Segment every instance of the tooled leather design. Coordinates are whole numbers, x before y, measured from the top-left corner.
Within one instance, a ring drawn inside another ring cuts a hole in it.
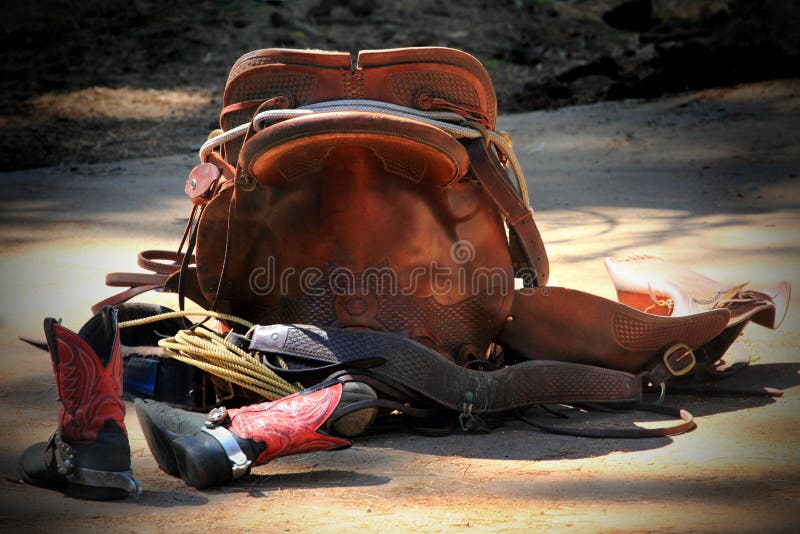
[[[490,313],[500,306],[502,301],[498,298],[492,303],[494,297],[479,293],[460,303],[449,305],[439,303],[432,297],[425,298],[385,299],[380,301],[378,314],[389,331],[399,332],[425,329],[435,336],[434,341],[451,354],[455,354],[461,345],[470,344],[477,345],[482,351],[491,342],[493,329],[486,327],[497,323],[499,315]]]
[[[235,102],[260,99],[266,99],[289,91],[300,105],[308,103],[315,93],[317,86],[317,77],[310,74],[287,72],[266,71],[262,76],[253,75],[242,81],[240,80],[228,96],[228,102]],[[230,123],[235,126],[240,123]],[[252,113],[244,113],[249,116]]]
[[[301,157],[296,156],[292,157],[281,158],[277,164],[280,173],[288,183],[304,176],[310,173],[316,172],[320,169],[323,159],[327,157],[332,148],[330,147],[310,147],[303,152]]]
[[[273,65],[285,63],[293,63],[289,60],[280,52],[265,54],[263,50],[257,50],[246,54],[238,59],[230,71],[226,84],[228,85],[241,74],[253,69],[266,65]],[[302,54],[313,55],[312,53],[296,50]],[[350,70],[349,64],[347,67],[342,66],[338,68]],[[311,65],[304,65],[307,68]],[[326,67],[330,69],[336,67]]]
[[[125,407],[121,399],[122,393],[122,363],[119,334],[115,338],[111,357],[107,367],[103,366],[98,357],[86,341],[66,328],[54,325],[53,330],[59,362],[54,364],[62,406],[59,416],[59,430],[63,439],[72,444],[90,443],[96,441],[98,432],[109,418],[114,420],[119,428],[127,435],[124,423]]]
[[[435,96],[452,100],[456,103],[474,106],[480,106],[481,102],[475,86],[468,81],[462,76],[446,72],[424,71],[390,73],[389,79],[392,95],[397,103],[411,107],[415,107],[414,99],[419,88],[432,87],[437,89]]]
[[[538,402],[573,400],[634,400],[636,393],[634,375],[582,365],[548,361],[528,362],[509,368],[494,372],[481,372],[457,366],[431,349],[396,336],[375,332],[323,329],[308,325],[289,326],[285,345],[274,350],[287,356],[305,355],[308,360],[317,359],[340,361],[346,358],[393,354],[386,362],[370,369],[370,373],[391,385],[403,385],[452,409],[461,409],[465,392],[474,393],[474,409],[481,412],[501,411]]]
[[[485,327],[497,321],[497,316],[489,314],[489,296],[477,295],[457,304],[447,305],[438,303],[433,297],[424,298],[397,295],[378,299],[378,306],[370,324],[375,330],[382,330],[414,336],[413,332],[428,331],[435,337],[434,341],[449,353],[454,354],[462,344],[472,343],[483,349],[492,340],[491,329]],[[294,323],[308,323],[323,326],[359,326],[357,317],[338,317],[335,305],[336,297],[328,293],[321,295],[304,295],[296,298],[282,297],[277,306],[258,306],[254,303],[247,303],[247,309],[234,310],[234,314],[245,314],[249,320],[261,324]]]
[[[290,327],[288,331],[285,347],[306,356],[324,360],[334,363],[340,361],[338,355],[348,354],[357,355],[363,354],[368,356],[377,354],[382,355],[388,352],[387,347],[382,347],[379,341],[386,337],[373,334],[368,338],[363,337],[363,332],[353,331],[355,332],[346,331],[333,334],[326,332],[319,328],[310,327],[304,328]],[[396,349],[397,342],[390,347]]]
[[[703,317],[693,316],[688,317],[683,320],[652,320],[648,317],[642,318],[623,312],[615,312],[613,320],[613,325],[615,341],[622,347],[628,350],[642,350],[646,351],[659,350],[678,339],[695,349],[699,344],[707,340],[709,331],[716,331],[727,322],[727,316],[722,314],[710,313]]]
[[[319,433],[318,429],[324,424],[339,404],[342,394],[342,383],[334,385],[305,394],[299,393],[271,402],[256,404],[239,409],[228,410],[231,422],[227,428],[238,436],[264,443],[266,447],[256,460],[254,465],[260,465],[282,456],[347,447],[352,443],[347,440]]]
[[[355,99],[364,98],[365,94],[364,89],[364,84],[363,71],[358,70],[351,72],[345,72],[343,75],[343,80],[344,96],[347,98],[353,98]]]

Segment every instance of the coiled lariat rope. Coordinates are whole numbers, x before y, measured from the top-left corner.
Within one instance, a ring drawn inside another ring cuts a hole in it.
[[[175,359],[194,366],[261,395],[268,400],[276,400],[301,390],[300,384],[292,384],[279,376],[257,359],[211,330],[201,325],[191,329],[181,330],[172,337],[159,340],[158,346],[162,348],[164,356]],[[190,316],[206,316],[239,324],[251,329],[253,324],[243,319],[223,313],[208,311],[174,311],[134,320],[119,322],[119,328],[133,327],[174,318]]]

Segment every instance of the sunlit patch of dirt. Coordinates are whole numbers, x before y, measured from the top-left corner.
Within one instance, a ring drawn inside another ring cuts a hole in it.
[[[167,90],[130,88],[92,87],[68,92],[50,92],[35,97],[29,100],[35,112],[60,118],[86,120],[141,120],[186,117],[197,113],[210,103],[212,96],[210,90],[199,90],[177,89]]]

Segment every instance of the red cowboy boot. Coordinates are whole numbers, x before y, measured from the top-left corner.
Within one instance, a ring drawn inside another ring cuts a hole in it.
[[[194,413],[176,409],[154,401],[136,400],[137,414],[149,446],[160,468],[171,475],[181,477],[187,484],[200,489],[230,482],[248,473],[251,467],[265,464],[279,457],[316,451],[344,449],[352,445],[351,441],[332,434],[351,436],[362,433],[375,417],[376,411],[372,403],[376,398],[374,391],[364,384],[355,382],[343,384],[329,382],[274,401],[251,405],[238,409],[214,408],[203,421]]]
[[[20,474],[25,481],[38,486],[65,488],[68,495],[93,500],[121,499],[142,491],[131,473],[130,449],[124,421],[125,407],[122,401],[122,361],[116,311],[108,307],[94,317],[77,334],[61,326],[55,319],[49,318],[44,321],[45,336],[51,356],[59,394],[62,405],[59,416],[58,428],[48,442],[35,443],[23,453],[19,463]]]

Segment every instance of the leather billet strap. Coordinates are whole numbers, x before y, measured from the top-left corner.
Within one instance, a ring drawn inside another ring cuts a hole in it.
[[[545,248],[535,222],[531,208],[523,202],[512,186],[505,171],[496,157],[492,155],[482,137],[465,143],[470,159],[471,172],[495,203],[508,224],[510,232],[510,249],[516,273],[526,266],[534,271],[523,277],[527,286],[545,286],[549,277],[549,264]]]
[[[692,371],[696,364],[695,356],[691,349],[685,344],[676,344],[664,351],[661,362],[659,362],[645,374],[645,378],[653,385],[658,386],[665,383],[672,378],[683,376]]]
[[[621,406],[597,406],[589,405],[588,409],[611,412],[641,411],[666,415],[681,421],[677,424],[650,428],[639,427],[625,428],[573,428],[563,425],[553,425],[544,423],[539,419],[535,419],[521,411],[517,411],[516,415],[522,421],[540,430],[554,434],[593,438],[615,438],[622,439],[662,437],[678,435],[693,430],[696,426],[692,414],[685,410],[671,407],[660,404],[644,403],[635,403]],[[564,415],[557,413],[555,414],[567,419]]]

